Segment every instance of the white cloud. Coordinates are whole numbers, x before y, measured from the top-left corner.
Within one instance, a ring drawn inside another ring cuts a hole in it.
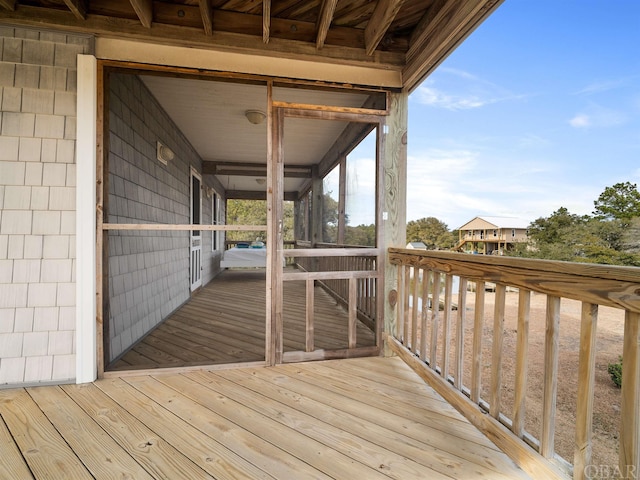
[[[575,95],[590,95],[618,89],[632,85],[637,82],[638,76],[630,76],[613,79],[601,80],[595,81],[576,92]]]
[[[416,92],[416,100],[421,104],[449,110],[465,110],[479,108],[490,104],[524,98],[524,95],[516,95],[500,86],[465,71],[448,68],[440,68],[432,77],[428,78]],[[455,90],[456,94],[448,93]]]
[[[581,128],[598,127],[605,128],[618,126],[627,122],[627,116],[622,112],[595,104],[591,104],[582,112],[577,114],[569,121],[570,125],[576,128]]]
[[[585,114],[578,114],[572,118],[569,122],[570,125],[576,128],[585,128],[591,126],[591,124],[589,116]]]

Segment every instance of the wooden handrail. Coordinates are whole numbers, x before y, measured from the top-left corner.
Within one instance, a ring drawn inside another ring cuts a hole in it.
[[[591,463],[596,334],[599,305],[625,310],[621,419],[618,477],[634,479],[640,475],[640,269],[636,268],[431,251],[392,248],[388,250],[390,263],[398,266],[398,276],[395,331],[387,333],[389,346],[527,471],[535,477],[587,479],[593,478],[594,467]],[[556,454],[554,448],[558,378],[560,303],[562,298],[582,301],[575,440],[573,466]],[[540,439],[535,439],[525,431],[525,399],[528,381],[527,373],[531,292],[546,294],[547,300],[542,388],[543,408]],[[519,290],[518,301],[514,399],[512,411],[505,411],[501,401],[503,351],[502,347],[505,316],[505,291],[514,287]],[[495,285],[495,301],[493,315],[490,383],[486,386],[490,397],[482,399],[483,327],[490,324],[485,320],[485,285]],[[467,286],[476,283],[469,377],[464,376],[464,333],[468,323]],[[449,366],[449,346],[451,342],[448,321],[455,317],[456,351]],[[457,312],[453,310],[451,280],[459,276],[460,284],[457,301]],[[442,339],[438,338],[439,322],[443,322]]]

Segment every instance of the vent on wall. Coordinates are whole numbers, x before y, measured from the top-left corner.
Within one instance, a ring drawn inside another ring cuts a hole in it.
[[[168,147],[164,145],[158,141],[157,144],[157,160],[167,166],[168,162],[173,160],[175,156],[174,152]]]

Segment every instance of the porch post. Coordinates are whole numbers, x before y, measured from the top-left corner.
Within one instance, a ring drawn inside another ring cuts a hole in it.
[[[379,204],[382,218],[379,222],[378,245],[385,250],[384,281],[383,297],[384,305],[384,332],[390,335],[395,335],[397,331],[396,307],[389,302],[390,293],[397,289],[398,282],[397,273],[397,267],[391,265],[386,252],[389,247],[397,247],[404,248],[406,244],[406,202],[407,164],[408,92],[389,93],[388,100],[389,114],[383,127],[381,151],[382,156],[383,184],[382,197]],[[389,356],[393,354],[385,343],[384,355]]]
[[[312,248],[315,248],[317,243],[320,243],[324,241],[323,234],[323,217],[322,213],[323,209],[323,181],[319,175],[318,166],[315,164],[312,168],[312,207],[310,227],[310,238]]]
[[[96,273],[96,200],[96,170],[97,108],[97,62],[95,57],[90,55],[78,55],[77,72],[77,102],[76,189],[76,361],[76,383],[85,383],[94,381],[97,377],[97,335],[96,314],[97,310],[96,299],[97,284]]]
[[[339,175],[339,203],[338,214],[339,212],[338,220],[337,239],[337,243],[341,245],[345,245],[346,216],[346,156],[342,156],[340,160]]]

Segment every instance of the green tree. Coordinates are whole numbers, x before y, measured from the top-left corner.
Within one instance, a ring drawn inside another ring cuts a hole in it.
[[[376,233],[375,224],[369,225],[360,225],[355,227],[347,226],[345,232],[345,242],[347,245],[370,246],[376,246]]]
[[[455,243],[455,239],[452,232],[449,231],[447,224],[434,217],[427,217],[407,223],[406,233],[408,242],[423,242],[427,247],[427,249],[447,249],[452,247]]]
[[[640,194],[636,185],[628,182],[618,183],[605,189],[594,203],[595,208],[593,213],[597,218],[607,220],[615,219],[620,220],[628,224],[631,219],[635,217],[640,217]]]
[[[249,200],[231,199],[227,201],[226,223],[229,225],[266,225],[267,221],[267,206],[265,200]],[[293,202],[284,202],[284,211],[283,236],[286,241],[294,239],[293,224]],[[242,240],[247,241],[251,241],[260,238],[266,241],[266,232],[228,231],[226,235],[227,240],[236,241]]]

